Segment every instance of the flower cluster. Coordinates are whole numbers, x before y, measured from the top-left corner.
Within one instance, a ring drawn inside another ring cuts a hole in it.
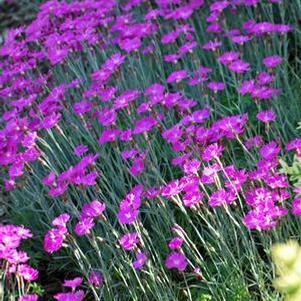
[[[39,275],[39,271],[31,266],[28,262],[29,262],[30,258],[26,252],[20,249],[21,242],[32,237],[30,230],[22,226],[17,226],[8,224],[10,225],[0,225],[0,266],[6,278],[10,279],[14,277],[28,283],[32,282],[38,279]],[[39,297],[35,294],[25,294],[18,299],[22,301],[31,300],[36,301]],[[11,284],[15,283],[15,280],[11,280]],[[18,289],[22,291],[22,287],[19,286]]]

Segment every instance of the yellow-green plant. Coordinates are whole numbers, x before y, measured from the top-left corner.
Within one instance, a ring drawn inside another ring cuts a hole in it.
[[[296,241],[291,240],[286,243],[278,243],[273,246],[272,250],[272,254],[273,260],[276,266],[277,277],[274,282],[275,287],[280,291],[285,294],[285,301],[297,301],[301,300],[301,248]]]

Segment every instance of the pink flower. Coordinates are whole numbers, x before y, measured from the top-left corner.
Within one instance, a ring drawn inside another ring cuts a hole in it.
[[[115,110],[113,109],[106,108],[99,112],[98,112],[97,116],[100,123],[104,126],[109,126],[114,124],[117,118],[117,114]]]
[[[245,95],[252,92],[255,87],[255,81],[253,80],[246,80],[244,81],[243,81],[238,90],[240,94]]]
[[[184,240],[180,237],[176,237],[174,238],[170,241],[168,245],[170,249],[174,250],[180,248],[181,248],[182,245]]]
[[[262,147],[260,150],[260,154],[262,158],[266,160],[270,160],[276,157],[280,151],[281,150],[279,145],[274,141],[272,141]]]
[[[121,156],[124,160],[125,160],[135,157],[139,152],[137,148],[133,148],[126,150],[122,151]]]
[[[291,150],[295,150],[297,151],[297,155],[300,156],[301,156],[301,138],[296,138],[289,142],[286,146],[286,150],[290,151]]]
[[[68,280],[65,280],[63,284],[64,287],[67,287],[72,288],[73,291],[76,287],[81,285],[83,281],[83,278],[81,277],[76,277],[76,278]]]
[[[26,280],[30,282],[35,280],[37,279],[39,274],[38,270],[37,270],[33,268],[27,264],[19,264],[18,267],[18,272],[21,277]]]
[[[90,230],[95,226],[94,222],[92,218],[81,218],[75,226],[74,230],[77,235],[79,236],[83,236],[90,233]]]
[[[280,64],[281,64],[282,60],[282,58],[281,57],[277,55],[272,55],[274,56],[270,56],[263,59],[263,64],[268,68],[274,68]]]
[[[206,147],[204,151],[203,150],[202,159],[205,161],[211,161],[212,159],[220,157],[224,149],[223,146],[220,145],[216,143],[213,143]]]
[[[235,195],[232,194],[228,192],[224,189],[220,189],[220,190],[213,192],[209,199],[209,202],[208,202],[211,207],[216,207],[227,204],[231,204],[235,199]]]
[[[58,301],[80,301],[84,300],[84,295],[85,297],[84,291],[80,290],[78,290],[78,291],[66,293],[59,293],[54,296],[54,298]]]
[[[91,110],[93,106],[93,104],[94,103],[83,100],[83,101],[78,102],[73,105],[73,108],[74,112],[80,116],[84,116],[83,115]]]
[[[85,145],[84,145],[80,144],[82,145],[77,145],[74,149],[74,153],[76,156],[80,156],[88,151],[88,147]]]
[[[128,209],[120,210],[118,214],[118,219],[121,224],[130,224],[134,223],[137,219],[139,214],[139,210],[130,208],[126,208]]]
[[[38,299],[38,295],[36,294],[27,294],[22,296],[17,300],[20,301],[37,301]]]
[[[300,197],[296,197],[298,198],[295,198],[292,204],[292,210],[293,214],[297,215],[301,215],[301,199]]]
[[[90,273],[88,279],[90,284],[96,287],[98,287],[102,286],[104,282],[104,278],[102,274],[103,273],[101,273],[97,271],[93,271],[91,272]]]
[[[106,129],[102,134],[99,139],[99,143],[102,144],[106,143],[107,142],[112,142],[116,141],[121,132],[121,130],[119,129]]]
[[[174,268],[181,272],[183,272],[186,268],[188,264],[186,257],[183,253],[177,252],[171,252],[173,253],[169,254],[165,262],[165,264],[168,269],[172,269]]]
[[[42,127],[45,129],[50,129],[57,125],[58,124],[60,119],[62,115],[59,113],[53,112],[53,113],[46,117],[44,119],[42,122]]]
[[[51,186],[53,185],[56,179],[56,174],[54,172],[50,172],[47,176],[42,179],[42,182],[44,185]]]
[[[213,90],[215,92],[224,90],[226,86],[225,85],[223,82],[217,82],[211,81],[213,82],[208,83],[207,87],[211,90]]]
[[[244,73],[250,70],[250,64],[242,60],[237,60],[229,64],[229,69],[234,72],[240,74]]]
[[[162,188],[161,193],[161,195],[167,198],[174,196],[182,192],[183,188],[180,184],[179,180],[173,180],[170,182]]]
[[[66,228],[66,224],[70,219],[70,215],[65,213],[63,214],[62,214],[57,217],[52,221],[52,225],[55,226],[57,226],[59,228]]]
[[[121,245],[124,250],[133,250],[137,245],[140,241],[139,236],[137,232],[132,232],[134,233],[128,233],[122,236],[119,240],[120,245]]]
[[[206,44],[204,44],[202,48],[206,50],[210,50],[214,51],[218,48],[221,47],[222,43],[219,41],[211,41],[207,42]]]
[[[210,11],[216,11],[220,12],[222,11],[230,5],[230,2],[226,0],[222,0],[224,1],[214,1],[210,6]]]
[[[65,234],[60,230],[55,228],[48,231],[44,238],[44,250],[49,253],[52,253],[57,251],[62,247],[64,239],[65,239]]]
[[[251,37],[246,35],[239,35],[231,37],[231,39],[234,43],[242,45],[247,42],[251,40]]]
[[[82,209],[81,217],[84,218],[96,218],[103,214],[103,213],[106,208],[106,207],[105,203],[103,203],[97,200],[95,200],[90,203],[86,204],[85,203]]]
[[[173,32],[170,32],[161,37],[161,43],[164,44],[169,44],[174,42],[178,37],[180,33],[176,31],[171,31]]]
[[[276,221],[272,218],[271,214],[268,214],[265,212],[255,210],[251,210],[244,218],[243,221],[246,226],[250,229],[265,230],[273,228],[277,225],[277,221]],[[272,214],[272,210],[270,210],[271,212]]]
[[[150,115],[149,117],[145,117],[137,121],[136,120],[135,127],[133,133],[135,134],[139,134],[150,131],[150,130],[158,124],[158,121],[152,117]]]
[[[135,38],[129,39],[127,39],[121,40],[119,44],[121,49],[122,49],[129,53],[133,51],[138,50],[141,46],[142,42],[140,38],[136,37]]]
[[[197,174],[198,171],[200,167],[201,163],[202,162],[196,159],[193,159],[188,161],[183,165],[183,169],[186,174]]]
[[[218,60],[221,63],[227,65],[239,59],[240,55],[240,53],[239,52],[229,51],[231,52],[226,52],[219,57]]]
[[[142,156],[138,156],[140,157],[135,158],[132,166],[130,169],[131,174],[135,176],[137,176],[143,172],[144,168],[144,157]]]
[[[124,92],[119,96],[117,97],[115,101],[114,106],[113,108],[117,110],[125,107],[130,103],[134,101],[140,94],[141,92],[137,90],[128,90]]]
[[[133,262],[133,267],[138,270],[142,269],[143,265],[144,266],[148,259],[144,252],[139,252],[136,254],[136,258]]]
[[[260,85],[267,85],[273,82],[275,77],[275,76],[270,74],[266,72],[260,72],[256,77],[256,82]]]
[[[265,123],[268,123],[275,120],[276,119],[276,115],[273,111],[272,109],[268,110],[259,112],[256,116],[259,120]]]
[[[182,80],[188,77],[188,72],[185,70],[178,70],[180,71],[175,71],[169,75],[167,79],[167,83],[171,83],[175,82],[178,83]]]

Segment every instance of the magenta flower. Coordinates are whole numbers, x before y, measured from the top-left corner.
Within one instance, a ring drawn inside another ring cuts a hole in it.
[[[242,60],[237,60],[229,64],[229,69],[234,72],[240,74],[244,73],[250,70],[250,64]]]
[[[163,187],[161,191],[161,195],[168,198],[176,195],[182,192],[183,188],[180,184],[179,180],[173,180]]]
[[[226,204],[230,204],[234,201],[236,197],[234,193],[234,195],[224,189],[220,189],[220,190],[213,192],[211,196],[210,197],[208,202],[211,207],[216,207],[221,206]]]
[[[54,172],[50,172],[47,176],[42,179],[42,182],[44,185],[51,186],[53,185],[56,179],[56,174]]]
[[[126,208],[128,209],[120,210],[118,214],[118,219],[121,224],[130,224],[134,223],[137,219],[139,214],[139,210],[130,208]]]
[[[58,124],[60,119],[62,115],[59,113],[57,113],[53,112],[53,113],[46,117],[44,119],[42,122],[42,127],[45,129],[50,129],[54,127]]]
[[[281,150],[279,145],[274,141],[272,141],[262,147],[260,150],[260,154],[262,158],[266,160],[270,160],[276,157],[280,151]]]
[[[95,271],[91,271],[93,272],[90,272],[88,279],[90,284],[96,287],[99,287],[103,285],[104,281],[104,277],[101,272]]]
[[[245,95],[249,93],[252,93],[253,89],[254,91],[255,85],[255,81],[253,80],[245,80],[245,82],[244,80],[238,90],[240,94]]]
[[[121,130],[119,129],[106,129],[102,134],[99,139],[99,143],[102,144],[109,142],[113,142],[116,141],[121,132]]]
[[[280,56],[276,55],[272,55],[274,56],[270,56],[263,59],[263,63],[266,67],[271,69],[274,68],[280,64],[281,64],[282,60],[283,60]]]
[[[219,62],[223,64],[228,65],[235,61],[236,61],[240,58],[240,54],[239,52],[229,51],[231,52],[226,52],[219,57],[218,60]]]
[[[137,50],[141,47],[142,43],[141,39],[137,37],[131,39],[127,39],[121,40],[119,44],[121,49],[122,49],[129,53]]]
[[[266,72],[260,72],[256,77],[256,81],[258,84],[262,86],[267,85],[273,82],[275,78],[275,76],[270,74]]]
[[[143,267],[146,263],[148,259],[144,252],[139,252],[136,254],[136,258],[133,262],[133,267],[137,270],[139,270],[143,268]]]
[[[237,36],[232,36],[231,39],[234,43],[241,45],[242,45],[247,42],[251,40],[251,37],[246,35],[235,35]]]
[[[139,234],[136,232],[132,232],[134,233],[128,233],[123,235],[119,240],[119,242],[122,248],[127,251],[132,250],[136,248],[140,241]]]
[[[169,44],[174,42],[178,37],[180,33],[176,31],[171,31],[173,32],[170,32],[161,37],[161,43],[164,44]]]
[[[81,216],[82,219],[87,218],[96,218],[102,215],[106,208],[106,207],[105,203],[103,203],[97,200],[93,200],[91,203],[85,204],[83,206]]]
[[[134,130],[133,131],[134,134],[140,134],[144,132],[148,132],[149,131],[158,124],[158,121],[152,117],[150,115],[149,117],[145,117],[137,121],[136,121]]]
[[[274,121],[276,119],[276,115],[272,109],[268,110],[259,112],[256,116],[259,120],[265,123],[268,123]]]
[[[202,48],[205,50],[209,50],[214,51],[220,47],[221,47],[222,43],[222,42],[216,40],[214,41],[210,41],[205,44],[204,44]]]
[[[55,299],[58,301],[80,301],[84,300],[85,295],[84,292],[85,291],[79,290],[78,291],[66,293],[59,293],[54,296],[54,300]]]
[[[174,250],[177,249],[181,248],[182,245],[184,241],[181,237],[176,237],[174,238],[170,241],[168,245],[170,249]]]
[[[184,79],[188,77],[188,72],[185,70],[178,70],[180,71],[175,71],[170,74],[167,79],[167,83],[171,83],[175,82],[178,83]]]
[[[88,147],[85,145],[84,145],[80,144],[82,145],[77,145],[74,149],[74,153],[76,156],[80,156],[88,151]]]
[[[92,218],[86,217],[88,218],[81,218],[77,223],[75,226],[74,230],[77,235],[79,236],[83,236],[89,234],[91,229],[95,226],[95,224]]]
[[[295,215],[301,215],[301,199],[300,197],[296,197],[298,198],[295,198],[292,204],[292,213]]]
[[[59,228],[64,229],[66,228],[66,224],[70,219],[70,215],[65,213],[63,214],[62,214],[57,217],[52,221],[52,225],[55,226],[57,226]],[[63,231],[64,233],[64,230]]]
[[[140,157],[135,158],[133,162],[133,164],[130,169],[130,171],[133,176],[137,176],[143,172],[145,167],[144,164],[144,157],[142,156],[138,156]]]
[[[83,278],[81,277],[76,277],[76,278],[68,280],[64,280],[63,286],[66,287],[72,288],[72,290],[75,290],[76,287],[81,285],[83,281]]]
[[[210,11],[216,11],[220,12],[222,11],[230,5],[230,2],[226,0],[222,0],[224,1],[214,1],[210,6]]]
[[[63,232],[59,229],[54,228],[54,229],[49,230],[46,234],[44,238],[44,250],[49,253],[52,253],[57,251],[62,247],[65,237],[65,233],[61,233]]]
[[[97,116],[100,123],[104,126],[109,126],[114,124],[117,118],[117,114],[115,110],[113,109],[106,108],[99,112],[98,112]]]
[[[183,166],[183,169],[186,174],[196,174],[198,171],[200,167],[201,163],[199,160],[195,159],[187,161]]]
[[[212,143],[214,144],[211,144],[205,148],[202,155],[202,159],[205,161],[211,161],[212,159],[220,157],[224,149],[223,146],[220,145],[216,143]]]
[[[272,215],[273,211],[273,208],[271,208],[270,213],[254,210],[250,211],[244,218],[243,221],[246,226],[250,229],[265,230],[273,228],[277,225],[277,220],[276,222]]]
[[[125,150],[121,152],[121,155],[122,159],[126,160],[129,159],[130,159],[136,156],[139,152],[137,148],[130,148],[132,149]]]
[[[36,280],[38,278],[39,274],[38,270],[37,270],[33,268],[27,264],[19,264],[18,267],[18,274],[25,280],[30,282]]]
[[[289,142],[286,146],[286,150],[291,151],[291,150],[295,150],[297,151],[297,155],[300,156],[301,156],[301,138],[296,138]]]
[[[224,90],[226,86],[225,85],[223,82],[217,82],[211,81],[213,82],[209,82],[207,86],[209,89],[214,91],[215,92]]]
[[[37,301],[38,299],[38,295],[36,294],[27,294],[22,296],[17,300],[20,301]]]
[[[211,23],[211,24],[207,26],[206,31],[208,32],[217,33],[221,33],[223,29],[223,26],[221,24],[217,23]]]
[[[165,262],[166,267],[169,269],[174,269],[174,268],[181,272],[183,272],[186,268],[188,264],[186,257],[183,253],[177,252],[171,252],[173,253],[169,254]]]
[[[91,110],[93,106],[93,103],[84,100],[79,102],[78,102],[73,105],[73,109],[76,114],[80,116],[84,116],[83,115]]]
[[[140,91],[136,90],[128,90],[124,92],[119,96],[117,97],[115,101],[114,106],[113,108],[117,110],[125,107],[130,103],[134,101],[140,94]]]

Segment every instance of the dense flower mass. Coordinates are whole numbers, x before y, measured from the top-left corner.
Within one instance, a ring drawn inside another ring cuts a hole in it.
[[[32,244],[32,232],[22,226],[0,225],[0,266],[11,291],[14,284],[20,301],[36,301],[43,292],[37,288],[39,263],[65,276],[62,292],[50,292],[55,300],[113,300],[117,296],[124,300],[170,300],[203,299],[203,286],[213,295],[212,300],[235,300],[230,293],[233,283],[246,282],[244,300],[267,299],[271,292],[269,282],[265,291],[267,263],[257,270],[257,261],[265,260],[270,243],[285,233],[293,235],[298,227],[287,230],[291,219],[301,215],[301,187],[291,188],[289,179],[284,172],[286,150],[295,152],[296,161],[301,158],[301,139],[292,139],[297,117],[287,118],[300,105],[295,101],[298,82],[298,62],[293,62],[294,51],[299,49],[296,24],[287,24],[287,13],[291,22],[297,22],[295,5],[279,0],[235,0],[215,1],[193,0],[83,0],[65,1],[49,0],[42,3],[34,22],[9,31],[0,52],[0,100],[1,104],[0,137],[0,158],[1,186],[12,201],[12,217],[32,226],[36,241]],[[29,245],[30,252],[22,251],[21,244],[25,239]],[[243,277],[245,260],[250,273]],[[260,282],[260,291],[252,284]],[[252,260],[247,259],[253,251]]]

